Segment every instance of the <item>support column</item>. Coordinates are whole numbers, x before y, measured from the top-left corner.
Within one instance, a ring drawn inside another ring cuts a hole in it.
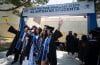
[[[87,21],[88,33],[92,30],[95,30],[93,29],[97,27],[97,18],[96,20],[97,16],[96,18],[96,0],[92,0],[94,1],[94,10],[95,12],[93,13],[88,13],[87,16]]]
[[[24,33],[24,29],[25,23],[24,19],[25,17],[21,15],[19,28],[20,28],[20,35],[21,37]]]
[[[25,25],[24,16],[22,16],[22,13],[20,18],[19,31],[20,31],[19,35],[20,33],[19,38],[16,45],[16,49],[19,49],[21,45],[21,41],[20,40],[22,37],[24,33],[24,27]]]
[[[97,27],[97,24],[96,13],[89,13],[91,14],[87,14],[87,18],[88,16],[87,21],[88,33],[92,30]]]

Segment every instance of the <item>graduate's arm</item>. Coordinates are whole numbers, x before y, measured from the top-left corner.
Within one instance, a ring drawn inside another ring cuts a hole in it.
[[[63,23],[63,20],[60,20],[58,24],[58,27],[57,29],[59,32]]]
[[[62,22],[60,21],[59,20],[58,27],[55,31],[53,35],[55,39],[56,38],[57,39],[63,36],[60,30],[61,26],[62,26]]]

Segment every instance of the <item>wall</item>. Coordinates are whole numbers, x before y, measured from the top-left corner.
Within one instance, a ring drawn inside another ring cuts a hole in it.
[[[65,40],[65,38],[68,33],[68,31],[73,31],[73,33],[76,32],[74,33],[78,33],[79,38],[82,34],[87,34],[87,18],[86,18],[82,16],[61,16],[59,17],[43,17],[41,20],[41,26],[44,27],[44,25],[49,25],[55,27],[56,30],[58,26],[58,22],[61,20],[63,20],[63,25],[62,23],[61,31],[63,34],[63,36],[60,40],[64,42]]]

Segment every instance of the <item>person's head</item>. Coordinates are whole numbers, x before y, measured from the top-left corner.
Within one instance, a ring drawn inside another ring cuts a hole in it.
[[[92,34],[88,34],[88,38],[93,38]]]
[[[49,29],[48,28],[47,33],[48,36],[52,34],[51,30]]]
[[[74,37],[77,37],[77,33],[74,33]]]
[[[46,38],[47,34],[47,30],[45,30],[43,29],[41,33],[41,37]]]
[[[72,35],[72,31],[69,31],[69,35]]]
[[[47,27],[47,35],[51,35],[53,33],[54,27],[48,26]]]
[[[88,40],[87,35],[82,35],[81,40]]]
[[[47,25],[44,25],[44,26],[43,30],[47,30]]]
[[[39,27],[38,30],[39,30],[39,34],[42,32],[42,28]]]
[[[31,31],[32,33],[36,33],[37,26],[36,28],[36,26],[32,26]]]
[[[26,24],[24,27],[24,31],[27,32],[28,32],[29,28]]]
[[[43,28],[42,33],[43,35],[47,34],[47,30],[44,30]]]
[[[47,25],[44,25],[44,29],[43,30],[47,31],[47,35],[51,35],[54,29],[55,28]]]
[[[36,29],[36,34],[40,34],[42,31],[42,29],[40,27]]]
[[[89,32],[89,36],[90,34],[92,38],[100,38],[100,28],[98,27],[94,29]]]

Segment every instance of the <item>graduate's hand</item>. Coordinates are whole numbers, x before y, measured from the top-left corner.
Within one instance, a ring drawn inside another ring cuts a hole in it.
[[[60,20],[59,23],[60,28],[61,27],[63,23],[63,20]]]
[[[58,24],[58,29],[59,31],[63,23],[63,20],[61,19]]]

